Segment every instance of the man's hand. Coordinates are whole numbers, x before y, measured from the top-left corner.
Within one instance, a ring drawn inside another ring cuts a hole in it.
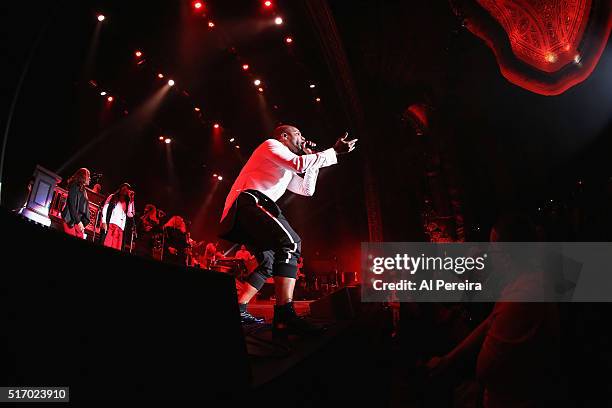
[[[105,232],[107,231],[107,227],[106,223],[101,223],[101,227]]]
[[[81,232],[81,234],[84,230],[84,227],[82,223],[83,222],[79,222],[76,226],[77,231]]]
[[[355,149],[356,145],[356,143],[358,139],[348,140],[347,141],[348,136],[348,132],[346,132],[344,136],[338,139],[337,141],[333,147],[337,155],[338,154],[342,154],[350,152]]]
[[[314,154],[315,152],[311,149],[307,147],[303,147],[302,150],[305,154]]]

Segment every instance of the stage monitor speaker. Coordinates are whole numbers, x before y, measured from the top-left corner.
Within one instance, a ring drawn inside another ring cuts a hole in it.
[[[310,304],[310,310],[312,318],[331,320],[349,320],[355,318],[361,309],[359,291],[359,287],[344,287]]]

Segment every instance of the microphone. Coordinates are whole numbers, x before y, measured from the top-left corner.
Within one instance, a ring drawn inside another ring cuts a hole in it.
[[[303,144],[300,150],[302,151],[302,154],[307,154],[304,150],[304,148],[308,148],[309,149],[313,152],[315,153],[319,151],[319,150],[316,143],[309,140],[306,140]]]

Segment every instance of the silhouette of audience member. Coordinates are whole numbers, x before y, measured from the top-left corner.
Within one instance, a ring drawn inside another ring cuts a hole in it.
[[[457,346],[445,356],[432,358],[427,364],[430,375],[436,377],[476,359],[476,377],[484,388],[483,403],[485,408],[526,407],[553,406],[560,398],[557,387],[560,355],[559,335],[560,331],[557,306],[553,303],[540,303],[506,302],[501,301],[496,303],[490,315]],[[528,218],[517,214],[502,217],[493,228],[490,237],[491,242],[535,242],[536,232],[535,227]],[[537,272],[532,271],[524,273],[520,273],[503,289],[502,298],[512,297],[512,292],[532,290],[534,278],[537,282]]]

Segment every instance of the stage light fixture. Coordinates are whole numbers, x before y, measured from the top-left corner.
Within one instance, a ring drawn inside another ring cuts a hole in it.
[[[168,85],[171,87],[175,85],[175,81],[171,79],[168,81]]]
[[[108,93],[104,91],[100,92],[101,97],[102,96],[104,96]]]
[[[232,144],[235,140],[235,138],[232,138],[229,140]]]
[[[287,37],[286,36],[285,41],[287,44],[291,44],[293,41],[292,37]]]
[[[203,3],[199,1],[197,1],[193,3],[193,6],[195,10],[201,10],[203,7]]]
[[[214,28],[215,26],[214,22],[213,21],[209,21],[208,23],[208,27],[210,28]]]
[[[196,107],[193,109],[197,112],[200,112],[202,110],[198,107]]]
[[[159,136],[159,140],[162,141],[164,141],[165,137],[164,139],[164,136]]]
[[[316,102],[320,102],[321,100],[322,99],[318,97],[314,100],[316,100]]]
[[[160,73],[156,76],[160,79],[163,79],[164,77],[164,75]]]
[[[105,15],[101,14],[98,14],[97,16],[97,20],[100,22],[104,21],[106,19]]]
[[[266,7],[270,7],[272,6],[272,2],[268,0],[264,2],[264,6]]]
[[[264,89],[261,87],[259,87],[258,90],[260,93],[263,93]]]
[[[259,86],[261,84],[261,80],[257,79],[254,81],[254,85],[257,86]]]
[[[142,56],[142,52],[139,50],[138,49],[135,53],[135,56],[139,58]]]
[[[221,126],[217,123],[216,123],[212,126],[216,129],[219,129],[220,127]]]
[[[247,64],[243,64],[242,67],[242,69],[246,71],[247,70],[249,69],[249,65]]]
[[[308,86],[312,89],[313,89],[317,86],[315,84],[311,84]]]
[[[113,102],[114,98],[112,96],[108,96],[107,99],[108,102]]]
[[[283,19],[280,17],[276,17],[274,21],[276,25],[280,25],[283,24]]]
[[[220,182],[221,180],[222,182],[223,178],[222,176],[218,176],[217,178]]]
[[[171,143],[171,139],[169,138],[167,138],[163,141],[167,144],[170,144]]]
[[[216,174],[217,173],[213,174],[213,178],[217,178],[219,176]]]
[[[234,146],[238,149],[241,147],[238,145]]]

